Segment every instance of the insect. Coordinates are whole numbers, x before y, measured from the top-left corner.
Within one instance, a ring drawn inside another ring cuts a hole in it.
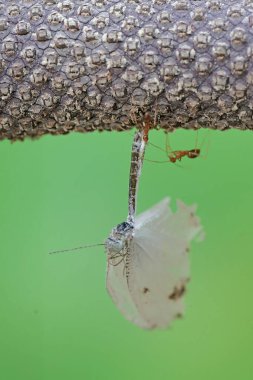
[[[191,159],[197,158],[200,154],[200,149],[193,149],[189,150],[182,150],[172,151],[172,152],[168,154],[168,159],[169,157],[170,162],[174,163],[177,161],[182,161],[180,160],[184,157],[187,157]]]
[[[168,132],[166,135],[166,152],[170,162],[174,163],[177,161],[182,161],[180,160],[184,157],[187,157],[191,159],[197,158],[200,154],[200,150],[199,148],[195,148],[190,150],[177,150],[173,151],[170,146],[168,142]],[[197,146],[197,140],[195,145]]]
[[[106,242],[106,248],[109,254],[117,252],[124,258],[116,265],[112,265],[108,259],[107,274],[107,289],[114,302],[125,318],[144,329],[167,328],[173,320],[182,316],[184,312],[184,297],[186,286],[190,276],[189,263],[189,242],[198,235],[202,229],[198,219],[195,215],[195,206],[185,206],[182,202],[178,202],[178,210],[174,214],[169,208],[169,198],[165,199],[136,218],[134,225],[120,224],[114,229]]]
[[[154,117],[152,121],[151,116],[149,112],[147,112],[144,114],[142,122],[138,121],[136,115],[136,114],[133,109],[130,113],[131,119],[139,130],[143,131],[143,140],[146,145],[149,141],[149,131],[153,128],[157,127],[157,103],[155,106],[154,113]]]
[[[151,145],[160,150],[161,150],[167,154],[168,160],[159,161],[147,160],[149,161],[159,163],[163,163],[168,162],[175,163],[182,160],[182,158],[187,157],[190,159],[192,159],[196,158],[200,156],[201,150],[200,148],[196,148],[188,150],[172,150],[169,144],[168,139],[168,134],[167,132],[166,137],[165,149],[162,148],[152,143],[149,144]],[[197,145],[197,140],[196,142],[196,147]]]
[[[151,117],[149,113],[147,113],[144,115],[143,130],[144,131],[143,138],[144,142],[147,144],[149,140],[148,133],[149,135],[149,131],[151,128]]]
[[[174,319],[182,316],[184,309],[183,299],[187,283],[189,279],[189,257],[188,253],[190,241],[200,233],[202,229],[199,220],[195,215],[195,206],[187,206],[178,201],[178,210],[174,214],[169,208],[169,199],[167,198],[150,209],[135,218],[138,183],[146,144],[145,131],[144,129],[136,133],[133,144],[131,162],[129,185],[128,216],[126,220],[114,228],[105,243],[107,254],[107,289],[114,302],[125,318],[131,321],[140,327],[147,329],[162,328],[168,327]]]
[[[136,126],[141,130],[143,130],[143,139],[145,143],[146,144],[151,143],[149,144],[159,149],[164,151],[163,149],[158,146],[154,144],[149,142],[149,132],[152,128],[153,127],[157,125],[157,111],[155,107],[155,110],[154,119],[152,122],[150,113],[146,112],[144,115],[142,123],[138,123],[135,113],[131,113],[131,116]],[[193,159],[199,157],[201,152],[200,148],[196,148],[188,150],[175,150],[173,151],[170,146],[168,140],[168,132],[166,135],[165,151],[170,162],[172,163],[176,163],[177,161],[181,161],[183,157],[188,157],[189,159]],[[168,162],[166,161],[154,161],[152,160],[152,162]],[[196,147],[197,145],[197,140],[196,142]]]

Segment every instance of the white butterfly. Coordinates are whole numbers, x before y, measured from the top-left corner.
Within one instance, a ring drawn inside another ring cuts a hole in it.
[[[150,329],[168,327],[175,318],[181,317],[184,311],[184,304],[183,300],[187,282],[189,281],[189,245],[191,240],[201,233],[202,229],[199,220],[195,215],[196,206],[187,206],[178,200],[178,210],[174,214],[169,208],[169,197],[137,217],[135,222],[123,222],[113,229],[105,243],[108,257],[107,270],[107,289],[117,307],[126,318],[142,328]]]

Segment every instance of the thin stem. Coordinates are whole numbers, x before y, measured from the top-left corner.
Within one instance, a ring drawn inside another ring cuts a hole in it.
[[[138,183],[141,172],[143,162],[144,158],[146,144],[143,138],[144,134],[143,130],[135,132],[133,143],[132,145],[131,162],[130,169],[129,186],[128,209],[128,216],[127,221],[132,224],[134,224],[135,218],[137,198]]]

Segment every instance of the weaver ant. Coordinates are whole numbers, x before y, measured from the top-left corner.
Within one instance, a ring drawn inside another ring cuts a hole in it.
[[[172,150],[168,142],[168,133],[166,133],[166,142],[165,149],[163,149],[159,146],[156,145],[152,143],[149,144],[153,146],[156,148],[165,152],[168,158],[169,162],[174,163],[178,162],[176,161],[181,161],[183,157],[187,157],[191,159],[193,159],[199,157],[201,152],[200,148],[196,148],[188,150]],[[158,163],[163,163],[168,162],[167,160],[165,161],[152,161]],[[197,146],[197,141],[196,144]]]
[[[174,163],[177,161],[182,161],[180,160],[184,157],[187,157],[191,159],[197,158],[200,154],[200,149],[195,148],[195,149],[188,150],[184,150],[172,151],[172,152],[168,154],[169,161],[173,163]]]
[[[149,131],[151,128],[151,118],[149,113],[147,113],[144,115],[143,130],[143,139],[146,144],[147,144],[149,140],[148,135]]]
[[[169,162],[174,163],[183,159],[181,158],[188,157],[189,159],[193,159],[199,157],[201,152],[200,148],[196,148],[188,150],[172,150],[168,142],[168,133],[166,133],[166,141],[165,150],[158,146],[150,142],[149,141],[149,136],[148,136],[150,129],[154,126],[156,126],[157,118],[157,114],[155,111],[154,121],[151,120],[151,118],[150,113],[146,112],[143,117],[142,125],[141,127],[143,131],[143,140],[146,144],[148,143],[153,146],[165,152],[168,158]],[[140,123],[138,123],[135,115],[131,115],[135,117],[134,118],[135,124],[137,125]],[[152,162],[162,163],[163,162],[168,162],[167,160],[165,161],[154,161],[152,160]],[[197,141],[196,144],[197,146]]]
[[[136,114],[134,109],[130,112],[130,116],[132,120],[137,128],[143,131],[143,141],[147,144],[149,140],[149,135],[148,137],[149,131],[150,129],[155,128],[156,128],[157,124],[157,102],[156,105],[154,112],[154,120],[151,120],[151,116],[149,112],[146,112],[143,116],[142,122],[139,122],[137,119]]]

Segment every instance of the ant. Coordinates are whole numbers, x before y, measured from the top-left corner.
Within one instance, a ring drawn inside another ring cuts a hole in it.
[[[147,112],[144,114],[142,123],[139,123],[137,120],[136,116],[132,111],[131,116],[131,117],[137,127],[138,128],[143,131],[143,141],[147,144],[149,140],[149,136],[148,135],[150,130],[155,124],[154,122],[152,123],[151,117],[149,113]]]
[[[200,155],[201,150],[198,148],[196,148],[188,150],[177,150],[173,151],[170,147],[169,143],[168,142],[168,132],[166,135],[166,147],[165,149],[168,158],[170,163],[176,163],[177,161],[181,161],[183,157],[188,157],[189,159],[193,159],[199,157]],[[149,142],[149,132],[151,128],[155,125],[156,125],[157,115],[155,111],[154,121],[152,122],[151,118],[150,113],[146,112],[144,115],[142,123],[143,136],[143,140],[146,144],[148,143],[153,146],[163,151],[165,150],[162,148],[154,144]],[[138,123],[135,115],[133,114],[132,113],[132,118],[134,115],[134,120],[136,125],[138,125]],[[155,162],[168,162],[166,161],[152,161]]]
[[[145,112],[143,116],[142,117],[142,122],[138,121],[136,115],[137,112],[138,114],[138,109],[135,108],[137,107],[133,107],[130,112],[130,117],[133,122],[138,129],[142,130],[143,134],[143,140],[146,145],[149,141],[149,136],[148,136],[150,129],[158,127],[157,122],[157,98],[155,102],[154,113],[154,119],[152,120],[149,112]],[[131,104],[133,105],[132,102],[131,100]]]
[[[198,148],[196,148],[188,150],[178,150],[172,151],[168,142],[168,132],[166,135],[166,152],[170,162],[172,163],[176,163],[176,161],[181,161],[182,158],[185,157],[192,159],[199,157],[200,153],[200,149]],[[196,144],[197,146],[197,142],[196,140]]]
[[[172,152],[168,154],[169,161],[173,163],[174,163],[177,161],[182,161],[180,160],[184,157],[187,157],[191,159],[197,158],[200,154],[200,149],[195,149],[197,148],[189,150],[184,150],[172,151]]]
[[[158,146],[152,143],[149,144],[161,150],[166,152],[168,158],[170,163],[176,163],[177,161],[181,161],[183,157],[187,157],[191,159],[193,159],[199,157],[200,155],[201,150],[198,148],[196,148],[188,150],[172,150],[168,142],[168,132],[166,135],[166,141],[165,150]],[[154,161],[157,162],[169,162],[167,161]],[[197,141],[196,144],[197,146]]]
[[[151,128],[151,118],[149,113],[147,113],[144,115],[143,130],[143,139],[146,144],[147,144],[149,140],[148,135],[149,131]]]

